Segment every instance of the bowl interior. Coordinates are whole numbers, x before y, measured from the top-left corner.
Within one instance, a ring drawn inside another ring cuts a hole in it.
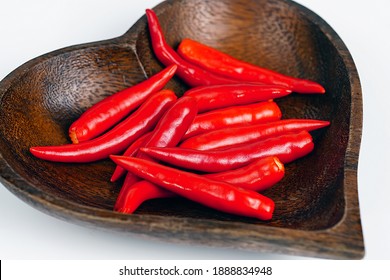
[[[293,76],[314,80],[324,85],[327,91],[325,95],[293,95],[275,101],[280,105],[284,118],[311,118],[329,120],[332,126],[313,133],[316,146],[312,154],[286,166],[286,177],[265,194],[275,200],[276,208],[273,220],[266,222],[224,214],[179,198],[148,201],[137,210],[136,215],[150,215],[195,218],[224,221],[231,220],[244,223],[309,230],[325,229],[334,226],[343,216],[345,209],[343,182],[344,163],[350,123],[351,89],[348,71],[340,55],[326,34],[296,6],[291,6],[289,2],[265,0],[254,1],[234,0],[214,1],[194,0],[190,1],[169,1],[157,10],[168,43],[175,48],[183,38],[192,38],[221,50],[243,60]],[[31,146],[69,143],[67,132],[69,125],[87,108],[108,95],[139,82],[163,68],[152,52],[144,15],[125,35],[117,39],[63,49],[37,59],[21,72],[3,92],[0,109],[0,148],[4,158],[12,169],[39,192],[80,205],[111,211],[122,182],[114,184],[108,181],[115,166],[109,159],[90,164],[67,164],[47,162],[34,158],[28,151]],[[177,77],[167,85],[180,95],[187,89]]]

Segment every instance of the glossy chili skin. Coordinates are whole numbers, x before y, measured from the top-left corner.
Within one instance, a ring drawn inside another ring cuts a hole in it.
[[[163,90],[149,98],[140,108],[116,126],[104,134],[96,138],[76,145],[72,144],[68,144],[57,146],[51,146],[31,147],[30,152],[37,157],[45,160],[59,162],[91,162],[107,158],[112,154],[117,154],[127,149],[136,139],[152,129],[156,124],[165,112],[177,99],[175,93],[169,90]]]
[[[170,109],[168,109],[161,119],[157,124],[155,129],[152,132],[150,139],[145,143],[144,147],[173,147],[177,145],[181,140],[183,136],[193,122],[197,115],[198,110],[197,103],[195,99],[191,97],[181,97],[174,103]],[[143,155],[144,157],[147,155]]]
[[[303,130],[310,131],[322,128],[328,126],[330,122],[326,121],[309,119],[285,119],[266,123],[236,127],[229,127],[194,136],[181,143],[180,147],[199,150],[205,150],[226,149],[250,143],[271,137],[273,137],[287,133],[298,132]]]
[[[162,161],[182,168],[212,173],[225,171],[241,167],[246,165],[257,159],[270,156],[277,156],[282,163],[288,163],[306,155],[313,150],[314,144],[311,136],[306,130],[298,133],[282,135],[277,137],[269,138],[246,145],[236,147],[224,150],[201,151],[192,149],[187,149],[179,147],[171,148],[141,148],[140,150],[157,159]]]
[[[202,176],[218,181],[225,182],[234,185],[234,186],[255,191],[263,191],[273,186],[283,178],[285,173],[284,165],[275,157],[266,157],[255,161],[249,165],[239,168],[218,173],[202,174]],[[175,194],[163,189],[152,183],[144,184],[140,183],[146,181],[141,181],[131,184],[124,183],[114,209],[119,212],[123,212],[129,214],[133,213],[144,201],[151,199],[173,197],[177,195]]]
[[[291,77],[283,74],[242,61],[211,47],[190,39],[184,39],[180,44],[177,51],[181,57],[194,64],[210,72],[237,80],[248,82],[257,82],[267,84],[273,84],[285,86],[297,93],[317,93],[321,94],[325,92],[325,89],[319,84],[313,81]]]
[[[227,84],[234,83],[234,80],[216,75],[188,62],[180,57],[176,52],[166,41],[157,16],[154,11],[147,9],[146,12],[151,42],[154,53],[159,61],[166,66],[177,64],[177,69],[176,74],[188,85],[191,87],[203,85],[222,84]]]
[[[198,105],[198,112],[204,112],[216,109],[224,108],[232,106],[245,105],[251,104],[256,102],[267,101],[289,95],[292,91],[289,89],[281,86],[273,85],[247,84],[238,83],[240,84],[236,84],[218,85],[197,87],[190,89],[184,93],[184,96],[190,96],[196,98]]]
[[[273,186],[277,183],[283,178],[285,173],[285,169],[283,163],[276,157],[269,157],[261,158],[243,167],[223,172],[216,173],[204,174],[202,176],[218,181],[226,182],[235,186],[259,192],[263,191]]]
[[[182,97],[167,111],[158,123],[149,140],[144,143],[143,147],[173,147],[178,144],[193,121],[197,114],[197,104],[195,99],[191,97]],[[133,174],[128,172],[123,185],[131,185],[138,181],[138,178]],[[136,155],[138,157],[151,160],[147,155],[138,151]]]
[[[140,83],[118,92],[100,101],[85,111],[69,128],[69,135],[72,142],[76,144],[88,140],[92,139],[106,131],[115,125],[143,103],[150,95],[161,90],[173,76],[175,74],[177,67],[176,65],[171,65],[160,72],[152,76],[146,80]]]
[[[263,220],[271,220],[275,205],[271,199],[260,194],[254,191],[238,188],[230,184],[209,179],[193,173],[183,171],[169,167],[153,162],[137,158],[110,156],[113,161],[142,178],[186,198],[217,210],[232,214],[256,218]]]
[[[216,130],[229,127],[234,127],[244,125],[248,125],[273,121],[281,119],[282,115],[280,108],[275,102],[269,101],[271,102],[260,102],[248,105],[236,106],[220,109],[218,109],[197,115],[193,122],[183,137],[183,140],[191,137],[197,135]]]
[[[173,147],[177,145],[182,138],[182,137],[188,129],[197,114],[197,105],[196,100],[190,97],[182,97],[176,101],[174,105],[167,111],[158,123],[153,131],[151,137],[142,145],[145,147]],[[127,192],[132,191],[135,197],[135,191],[133,191],[131,186],[137,183],[140,179],[134,174],[128,171],[114,208],[117,211],[127,205],[127,208],[134,208],[134,206],[130,206],[133,202],[126,199],[123,197],[128,197]],[[152,186],[148,185],[143,194],[141,189],[136,192],[143,197],[148,197],[153,198],[154,195],[162,194],[167,197],[166,191],[154,190]],[[136,156],[140,158],[151,160],[146,154],[138,152]],[[154,186],[154,188],[159,188],[158,186]],[[146,194],[148,191],[151,194]]]
[[[114,211],[128,214],[132,214],[142,203],[148,200],[158,198],[167,198],[176,196],[177,195],[148,181],[143,180],[130,184],[124,184],[121,190],[122,195],[118,196],[114,209]]]
[[[123,156],[135,156],[137,153],[140,147],[143,147],[146,142],[150,138],[151,134],[151,132],[149,132],[140,137],[129,146],[123,154]],[[120,178],[125,175],[127,171],[120,166],[116,166],[116,167],[110,180],[111,182],[115,182],[116,181]]]

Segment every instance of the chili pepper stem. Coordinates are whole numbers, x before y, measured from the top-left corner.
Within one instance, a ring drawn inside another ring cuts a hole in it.
[[[284,164],[276,157],[273,157],[274,162],[278,167],[280,171],[284,172],[285,170]]]
[[[79,144],[79,141],[77,135],[76,130],[72,129],[74,130],[70,130],[69,133],[69,135],[71,142],[75,144]]]

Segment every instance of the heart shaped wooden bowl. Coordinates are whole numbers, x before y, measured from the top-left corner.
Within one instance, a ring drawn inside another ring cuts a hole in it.
[[[145,15],[124,35],[114,39],[64,48],[39,57],[24,64],[7,76],[0,84],[0,117],[1,181],[10,191],[31,205],[51,215],[74,222],[175,242],[180,242],[326,258],[357,259],[364,257],[364,249],[357,191],[357,169],[362,123],[362,99],[360,83],[353,60],[342,41],[326,22],[309,10],[293,2],[277,0],[168,0],[154,8],[159,18],[169,44],[175,48],[182,39],[188,37],[212,46],[246,61],[290,75],[314,80],[324,85],[327,91],[325,95],[294,95],[277,100],[285,118],[316,118],[330,121],[332,126],[313,133],[316,148],[309,156],[286,166],[286,177],[276,186],[265,193],[277,203],[274,218],[267,222],[220,213],[181,198],[161,199],[147,202],[132,216],[111,211],[121,185],[108,182],[115,165],[108,160],[88,164],[67,164],[47,162],[33,157],[28,151],[31,146],[68,143],[67,130],[70,124],[87,108],[108,95],[142,81],[163,68],[152,53]],[[167,85],[181,95],[187,88],[177,77]]]

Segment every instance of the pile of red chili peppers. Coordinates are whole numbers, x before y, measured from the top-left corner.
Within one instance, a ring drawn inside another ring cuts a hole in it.
[[[282,112],[274,100],[295,92],[304,94],[313,93],[321,94],[325,92],[324,88],[316,82],[291,77],[244,62],[203,44],[189,39],[184,39],[176,51],[167,44],[156,14],[151,10],[146,10],[148,25],[154,54],[166,68],[143,82],[116,93],[92,106],[69,127],[69,137],[73,143],[59,146],[30,147],[31,154],[41,159],[60,162],[90,162],[110,158],[118,165],[110,178],[113,182],[123,178],[123,184],[113,210],[125,213],[132,213],[146,200],[179,195],[220,211],[265,220],[271,220],[275,206],[273,200],[259,193],[277,184],[285,174],[285,164],[305,156],[313,150],[314,144],[309,131],[329,126],[329,121],[305,119],[282,119]],[[191,88],[179,99],[174,92],[163,88],[175,74]]]

